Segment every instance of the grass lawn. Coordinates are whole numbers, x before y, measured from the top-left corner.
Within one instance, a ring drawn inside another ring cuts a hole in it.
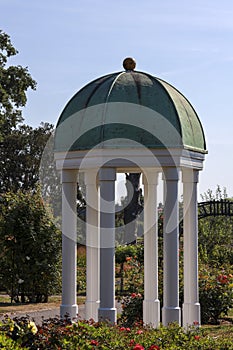
[[[216,338],[216,337],[220,337],[222,338],[227,337],[233,340],[233,324],[225,324],[223,325],[215,325],[217,326],[210,325],[206,325],[202,326],[202,329],[205,334],[205,332],[210,336]]]
[[[228,316],[233,318],[233,309],[230,309],[228,313]]]

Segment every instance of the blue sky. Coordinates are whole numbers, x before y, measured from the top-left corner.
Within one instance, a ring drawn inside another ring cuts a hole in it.
[[[42,120],[55,124],[64,106],[74,93],[91,80],[108,73],[122,70],[122,60],[129,55],[135,57],[138,70],[148,72],[167,81],[176,87],[190,100],[202,121],[206,136],[209,153],[206,158],[204,169],[200,177],[199,193],[203,193],[209,188],[215,190],[217,184],[226,186],[228,194],[233,196],[233,29],[233,0],[197,0],[193,1],[175,0],[114,1],[98,0],[42,0],[38,1],[26,0],[0,0],[0,29],[8,33],[19,53],[10,63],[28,66],[31,74],[38,84],[36,92],[29,92],[27,106],[24,111],[25,122],[36,127]]]

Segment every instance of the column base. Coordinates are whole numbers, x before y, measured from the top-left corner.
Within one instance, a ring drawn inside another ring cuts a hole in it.
[[[78,312],[78,305],[76,304],[72,305],[61,305],[60,308],[60,317],[63,318],[67,317],[72,319],[77,318]]]
[[[182,308],[183,310],[183,327],[194,326],[200,326],[201,322],[200,311],[200,304],[198,303],[184,303]]]
[[[181,311],[180,307],[163,307],[162,310],[162,322],[164,326],[168,326],[169,323],[177,322],[180,326],[181,324]]]
[[[93,319],[96,323],[98,320],[98,311],[100,303],[100,301],[86,301],[85,304],[85,314],[86,320],[88,320]]]
[[[98,311],[98,320],[101,321],[110,321],[112,323],[116,323],[117,319],[117,309],[115,308],[99,308]]]
[[[144,300],[143,303],[143,323],[147,325],[151,325],[154,328],[158,328],[160,323],[160,301],[158,300]]]

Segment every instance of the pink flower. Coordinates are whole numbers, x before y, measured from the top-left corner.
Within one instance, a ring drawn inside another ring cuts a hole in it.
[[[131,339],[129,345],[132,346],[134,345],[135,341],[134,339]]]
[[[145,350],[145,349],[142,345],[138,344],[136,344],[133,349],[134,350]]]
[[[158,350],[161,348],[159,346],[155,345],[151,345],[148,350]]]
[[[136,334],[137,333],[138,334],[142,334],[143,332],[143,330],[137,330]]]
[[[126,328],[124,327],[120,327],[120,331],[124,331],[129,332],[132,330],[128,327]]]
[[[143,296],[139,293],[132,293],[131,296],[131,298],[140,298]]]

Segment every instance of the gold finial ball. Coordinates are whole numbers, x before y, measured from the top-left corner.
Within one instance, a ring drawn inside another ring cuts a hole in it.
[[[134,58],[128,57],[126,58],[125,58],[123,62],[123,66],[125,70],[134,70],[136,66],[136,62]]]

